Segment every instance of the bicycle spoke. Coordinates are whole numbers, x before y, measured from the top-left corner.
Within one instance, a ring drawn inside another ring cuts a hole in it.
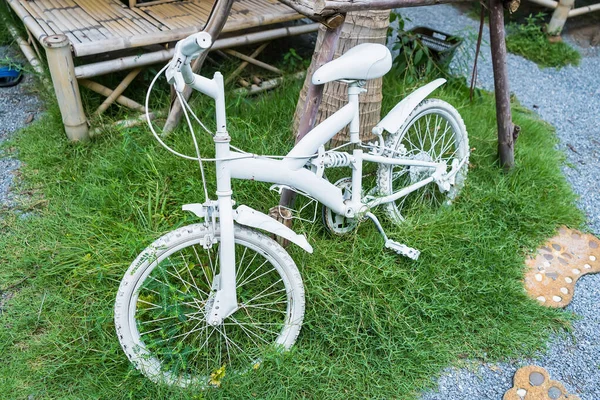
[[[203,264],[199,255],[196,249],[196,245],[192,245],[194,246],[191,246],[193,251],[200,266],[204,276],[206,279],[206,283],[208,287],[212,287],[212,280],[213,278],[214,280],[214,274],[212,279],[208,277],[204,264]]]
[[[256,338],[257,338],[263,342],[268,345],[272,343],[270,342],[265,339],[244,325],[249,325],[247,324],[243,324],[236,321],[235,320],[235,325],[239,326],[250,339],[257,346],[255,347],[260,347],[253,339],[250,335],[251,334]],[[279,332],[272,332],[276,334]],[[252,324],[251,326],[256,326]]]
[[[245,258],[248,248],[246,247],[244,247],[244,251],[241,257],[238,265],[243,265],[243,262]],[[236,281],[238,281],[239,277],[240,276],[243,276],[243,273],[245,273],[245,271],[240,275],[240,269],[238,268],[236,268]],[[246,270],[247,269],[247,265],[249,265],[248,263],[246,266]],[[257,255],[256,253],[255,256]]]
[[[251,265],[253,264],[255,260],[258,255],[258,253],[255,253],[250,262],[246,264],[244,271],[239,275],[241,280],[241,278],[243,278],[246,272],[250,266]],[[236,276],[236,281],[237,279],[237,274]],[[251,273],[250,277],[252,275]]]
[[[239,288],[264,276],[269,273],[273,271],[275,269],[270,269],[260,275],[257,276],[249,280],[248,279],[248,278],[242,283],[238,285],[238,289]],[[258,268],[256,268],[255,272],[257,271],[269,261],[265,260]]]
[[[251,302],[258,299],[263,298],[267,296],[285,291],[285,288],[283,288],[271,293],[263,294],[265,291],[269,289],[276,284],[282,281],[280,278],[280,280],[271,285],[266,289],[258,295],[253,298],[244,304],[248,305]]]

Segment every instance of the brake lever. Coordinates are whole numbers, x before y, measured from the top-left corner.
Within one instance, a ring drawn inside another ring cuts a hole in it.
[[[185,82],[183,76],[181,72],[181,66],[183,63],[180,58],[175,58],[170,61],[170,64],[165,73],[168,83],[174,87],[177,92],[182,93],[185,88]]]
[[[169,84],[173,85],[177,92],[182,93],[186,84],[181,71],[183,67],[191,62],[191,60],[199,56],[200,52],[207,50],[212,44],[212,37],[206,32],[200,32],[196,34],[191,35],[177,43],[175,47],[175,53],[171,60],[166,72],[166,77]]]

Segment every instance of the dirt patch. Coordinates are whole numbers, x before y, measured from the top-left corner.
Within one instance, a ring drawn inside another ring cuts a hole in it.
[[[581,47],[586,48],[591,47],[600,46],[600,25],[580,25],[582,26],[571,27],[569,30],[569,35],[573,41]]]

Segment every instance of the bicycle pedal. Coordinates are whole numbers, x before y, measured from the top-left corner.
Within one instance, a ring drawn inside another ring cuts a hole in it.
[[[407,246],[407,245],[388,239],[385,243],[385,247],[392,250],[401,255],[409,258],[413,260],[417,260],[420,254],[419,250]]]

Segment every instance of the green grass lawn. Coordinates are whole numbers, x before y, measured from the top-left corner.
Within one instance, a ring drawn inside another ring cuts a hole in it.
[[[119,345],[113,325],[113,301],[122,275],[139,252],[166,231],[197,221],[180,210],[181,205],[204,200],[197,164],[173,157],[155,142],[147,128],[107,129],[89,144],[67,143],[56,105],[50,104],[48,114],[21,132],[4,149],[24,161],[19,176],[20,203],[15,210],[3,209],[0,219],[0,288],[3,298],[0,319],[0,398],[68,399],[329,398],[415,398],[444,367],[469,359],[498,360],[507,357],[526,356],[544,348],[549,333],[567,328],[570,315],[558,310],[543,308],[526,296],[522,284],[524,258],[563,224],[578,228],[583,218],[573,203],[575,198],[559,169],[564,157],[555,149],[556,139],[550,126],[514,104],[514,120],[523,128],[516,149],[516,168],[504,174],[496,163],[496,127],[493,96],[484,93],[469,104],[467,86],[455,81],[434,93],[457,107],[465,121],[473,150],[466,186],[455,204],[434,214],[407,215],[406,223],[399,229],[384,221],[389,236],[423,251],[418,261],[412,261],[383,250],[383,241],[371,223],[363,223],[356,232],[345,237],[331,237],[320,224],[297,223],[294,228],[306,233],[315,250],[312,256],[292,247],[290,251],[303,275],[307,301],[305,323],[295,348],[286,355],[268,357],[259,369],[243,375],[226,375],[221,388],[203,392],[165,388],[151,383],[132,368]],[[249,151],[280,155],[292,148],[291,120],[301,83],[291,82],[271,92],[252,99],[229,97],[230,132],[235,144]],[[263,183],[235,182],[235,200],[265,212],[279,200]],[[386,77],[384,110],[390,109],[407,91],[400,78]],[[170,143],[191,155],[193,147],[184,129],[171,136]],[[193,104],[200,114],[210,115],[209,103],[198,101]],[[201,141],[207,157],[211,155],[210,140],[205,134]]]
[[[512,53],[520,55],[534,62],[543,68],[553,67],[558,68],[564,67],[570,65],[578,66],[582,57],[579,52],[566,43],[561,41],[551,42],[547,34],[544,30],[546,26],[544,22],[544,13],[538,13],[536,16],[530,14],[521,24],[514,22],[507,25],[507,35],[506,40],[507,50]]]

